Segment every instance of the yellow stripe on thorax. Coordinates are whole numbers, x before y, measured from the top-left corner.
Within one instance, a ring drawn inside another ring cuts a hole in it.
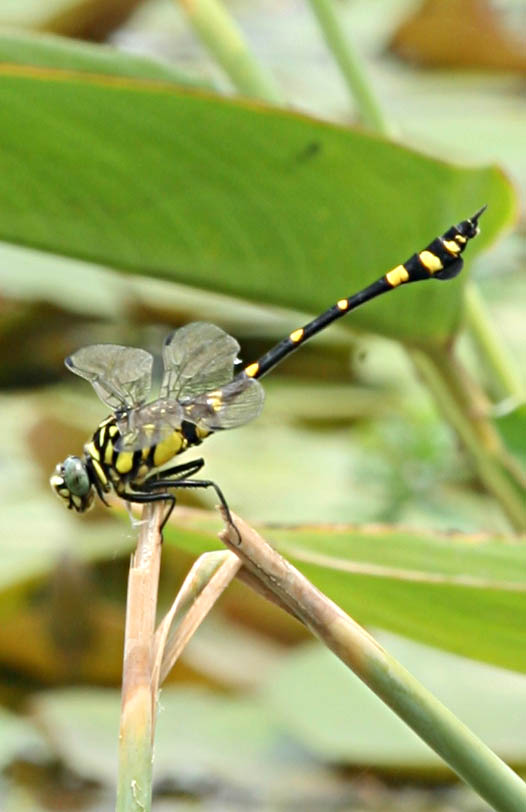
[[[92,439],[92,441],[84,445],[84,450],[91,458],[96,460],[100,460],[100,453]]]
[[[92,457],[91,462],[96,474],[102,485],[104,488],[108,483],[107,478],[101,465],[98,460],[97,460]]]
[[[105,424],[101,424],[98,429],[97,431],[98,439],[98,443],[101,448],[104,446],[105,441],[106,437],[107,425]]]
[[[159,467],[167,462],[180,452],[186,445],[186,442],[184,437],[180,431],[176,430],[165,439],[156,445],[153,456],[153,463],[155,467]]]
[[[119,452],[115,461],[114,466],[115,470],[120,474],[125,474],[130,472],[133,466],[133,459],[134,455],[133,452],[128,452],[123,451]]]
[[[114,446],[112,440],[120,435],[117,425],[114,423],[108,427],[108,436],[104,451],[104,456],[103,460],[105,464],[110,465],[112,464],[114,453]]]
[[[108,482],[108,481],[101,464],[101,454],[99,450],[95,445],[94,441],[92,440],[84,446],[84,451],[91,458],[91,462],[97,476],[104,488]],[[104,456],[104,462],[111,462],[112,456],[107,461],[106,457],[108,452],[108,447],[112,450],[111,441],[108,440]],[[99,431],[99,440],[100,438],[100,429]]]
[[[104,452],[104,463],[109,465],[112,463],[114,451],[114,447],[111,439],[108,439]]]

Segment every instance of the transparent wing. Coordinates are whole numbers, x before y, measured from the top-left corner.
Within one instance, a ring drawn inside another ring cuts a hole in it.
[[[241,373],[225,386],[179,402],[163,398],[132,411],[119,426],[122,435],[115,444],[118,451],[132,451],[143,450],[168,439],[173,432],[180,429],[183,421],[190,422],[199,427],[213,431],[238,427],[257,417],[262,408],[264,399],[264,390],[258,382]]]
[[[168,438],[172,433],[180,428],[185,416],[183,407],[176,401],[164,399],[159,399],[128,413],[122,421],[118,421],[118,425],[121,435],[114,443],[117,450],[132,452],[149,448]]]
[[[258,416],[262,410],[264,399],[264,391],[259,382],[241,373],[223,387],[202,394],[181,403],[185,413],[185,419],[192,421],[197,425],[212,430],[229,429],[241,426]]]
[[[89,381],[102,401],[114,411],[128,410],[145,403],[150,390],[153,359],[149,353],[142,349],[110,344],[97,344],[82,348],[66,359],[65,364],[72,372]]]
[[[195,322],[181,328],[166,338],[163,349],[164,374],[159,397],[168,399],[181,400],[194,397],[225,385],[233,380],[234,363],[240,348],[238,342],[219,327],[205,322]]]

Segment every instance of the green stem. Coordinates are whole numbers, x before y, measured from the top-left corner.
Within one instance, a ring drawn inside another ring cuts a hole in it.
[[[121,714],[121,729],[119,739],[119,764],[117,790],[116,812],[150,812],[152,796],[152,775],[153,753],[152,732],[153,728],[151,694],[148,688],[144,687],[134,690],[134,695]]]
[[[371,639],[366,644],[357,632],[351,620],[342,613],[329,628],[324,640],[335,653],[399,716],[450,765],[455,772],[498,812],[518,812],[526,807],[526,784],[448,709],[428,691],[399,663]],[[310,627],[321,636],[319,623],[315,620]],[[361,657],[356,657],[357,643],[361,644]]]
[[[502,344],[500,337],[494,327],[484,301],[477,287],[471,281],[465,285],[465,307],[466,321],[472,335],[477,344],[482,356],[502,390],[503,397],[512,397],[522,401],[526,398],[526,385]]]
[[[221,3],[215,0],[178,0],[180,5],[194,29],[225,71],[236,88],[243,94],[252,98],[258,98],[274,104],[283,104],[285,100],[280,91],[268,74],[264,72],[247,45],[240,30]]]
[[[486,402],[483,395],[473,382],[468,382],[467,374],[445,350],[426,352],[410,348],[409,353],[419,373],[434,397],[445,417],[457,432],[470,454],[481,482],[498,501],[515,529],[519,532],[526,530],[526,504],[523,477],[503,448],[498,434],[486,415]]]
[[[392,134],[391,128],[374,93],[362,63],[356,51],[345,37],[335,11],[335,0],[310,0],[310,4],[319,23],[327,44],[339,66],[353,101],[357,105],[364,123],[373,131],[386,135]]]

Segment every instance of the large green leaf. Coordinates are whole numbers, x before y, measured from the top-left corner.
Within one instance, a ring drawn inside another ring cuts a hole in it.
[[[0,134],[0,171],[2,175],[0,233],[2,239],[265,302],[316,311],[378,277],[453,223],[472,214],[483,202],[489,204],[481,238],[469,249],[471,258],[509,220],[514,201],[511,187],[496,168],[461,168],[433,160],[388,141],[281,110],[181,90],[176,84],[90,75],[72,52],[70,69],[48,48],[39,68],[5,63],[0,70],[0,98],[4,122]],[[408,340],[445,340],[457,325],[460,307],[459,282],[396,292],[391,301],[374,303],[355,318],[353,322]],[[0,59],[9,60],[12,49],[0,41]]]
[[[525,548],[497,539],[479,540],[461,535],[416,534],[408,531],[384,529],[368,532],[353,530],[325,534],[322,530],[298,531],[297,548],[294,539],[279,545],[280,550],[299,565],[303,573],[362,624],[377,625],[421,641],[461,654],[520,671],[526,671],[526,638],[521,620],[526,606]]]

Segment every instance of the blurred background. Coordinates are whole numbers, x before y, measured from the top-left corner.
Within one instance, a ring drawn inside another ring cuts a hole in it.
[[[4,113],[0,225],[1,533],[0,604],[0,808],[7,810],[104,810],[113,808],[126,576],[137,533],[121,505],[98,506],[86,517],[71,516],[51,493],[47,480],[58,460],[78,452],[107,413],[88,384],[67,373],[62,359],[80,346],[107,341],[144,347],[157,357],[167,332],[194,319],[215,322],[240,340],[242,361],[252,361],[309,317],[370,282],[488,201],[480,238],[466,252],[471,280],[398,292],[359,318],[351,316],[308,344],[265,380],[266,408],[254,424],[210,438],[203,446],[207,477],[218,481],[230,504],[360,622],[376,629],[383,644],[517,769],[525,766],[524,723],[526,657],[520,619],[524,601],[524,493],[526,326],[526,257],[524,236],[526,11],[522,1],[343,0],[328,6],[348,51],[343,57],[324,3],[269,0],[187,4],[161,0],[4,0],[0,4],[0,91]],[[162,695],[155,763],[155,809],[480,810],[488,808],[294,621],[240,584],[234,584],[189,645]],[[182,494],[165,536],[160,608],[168,608],[196,553],[219,546],[213,494]],[[179,87],[175,112],[163,103],[163,88]]]

